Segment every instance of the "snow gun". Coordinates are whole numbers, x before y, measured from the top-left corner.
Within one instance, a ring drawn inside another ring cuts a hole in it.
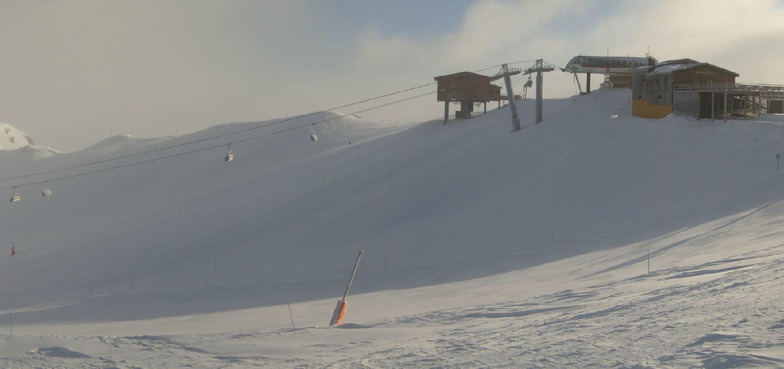
[[[357,270],[363,251],[359,251],[359,253],[352,272],[347,286],[344,293],[343,298],[338,301],[331,320],[329,326],[339,326],[343,324],[343,321],[347,312],[347,308],[348,304],[346,300],[349,290],[351,286]]]

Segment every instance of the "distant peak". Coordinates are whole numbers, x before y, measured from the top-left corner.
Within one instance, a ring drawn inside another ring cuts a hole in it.
[[[33,138],[17,128],[9,124],[4,123],[0,123],[0,150],[14,150],[35,145]]]

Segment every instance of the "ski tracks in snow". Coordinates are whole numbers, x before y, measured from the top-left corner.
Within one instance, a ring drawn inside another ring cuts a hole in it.
[[[523,303],[518,301],[433,312],[393,320],[375,327],[420,327],[435,334],[421,338],[419,342],[368,353],[362,362],[365,367],[439,367],[550,368],[554,367],[641,368],[674,368],[687,367],[720,369],[737,367],[778,368],[784,366],[783,277],[784,268],[780,247],[770,249],[768,254],[728,259],[687,267],[681,267],[591,287],[580,291],[568,290],[531,299]],[[351,363],[353,359],[342,359],[340,365]]]
[[[43,367],[74,368],[178,368],[183,367],[206,368],[474,368],[478,367],[511,368],[597,367],[606,368],[676,368],[687,367],[720,369],[740,367],[784,368],[784,247],[776,246],[749,254],[693,265],[681,265],[652,273],[599,283],[579,290],[564,290],[527,299],[442,310],[366,323],[351,323],[339,328],[302,328],[266,332],[250,331],[201,335],[50,338],[44,346],[35,347],[23,354],[0,357],[0,366],[8,368]],[[5,339],[10,345],[26,340],[32,345],[36,340],[22,336],[12,336]]]

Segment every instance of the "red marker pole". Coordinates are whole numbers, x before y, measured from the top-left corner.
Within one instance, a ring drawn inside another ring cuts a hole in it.
[[[347,312],[347,308],[348,304],[346,300],[349,291],[356,273],[363,251],[360,251],[356,261],[350,278],[342,299],[338,301],[331,320],[329,326],[338,326],[342,325],[344,319]]]

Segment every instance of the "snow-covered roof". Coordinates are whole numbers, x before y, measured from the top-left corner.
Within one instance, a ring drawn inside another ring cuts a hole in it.
[[[658,66],[652,71],[647,74],[650,76],[654,76],[666,74],[671,74],[674,72],[688,69],[692,67],[700,65],[701,64],[670,64],[668,65]]]
[[[632,69],[643,66],[650,66],[656,64],[657,60],[651,57],[605,56],[592,56],[580,55],[574,57],[566,64],[565,71],[573,73],[600,73],[611,72],[622,73],[620,72],[630,73]]]
[[[0,150],[13,150],[25,147],[34,144],[33,139],[24,132],[13,126],[4,123],[0,123]]]
[[[456,73],[433,77],[437,81],[441,80],[455,78],[471,78],[483,80],[492,80],[492,77],[487,76],[471,72],[460,72]]]
[[[706,66],[718,69],[734,75],[737,77],[739,74],[714,65],[707,63],[700,62],[690,59],[679,59],[662,62],[658,64],[648,71],[648,77],[653,77],[663,75],[667,75],[699,67],[704,67]]]

